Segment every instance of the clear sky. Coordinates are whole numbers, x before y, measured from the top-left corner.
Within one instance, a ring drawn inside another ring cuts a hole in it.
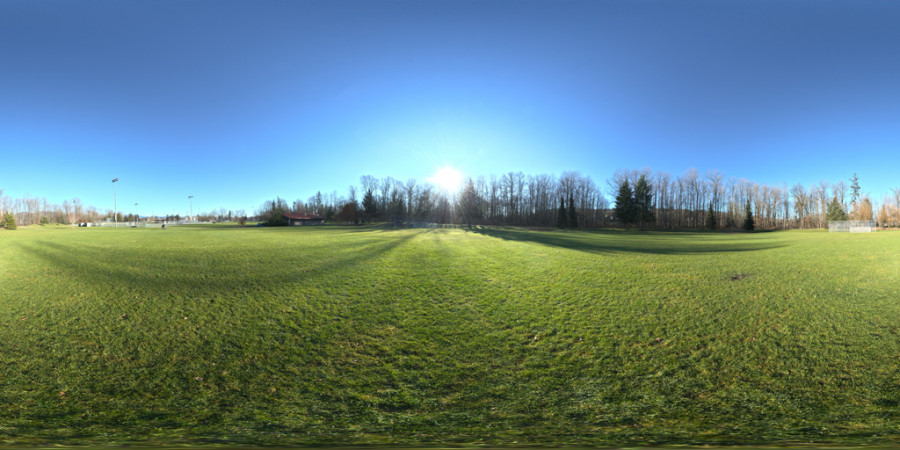
[[[348,1],[157,1],[1,0],[0,5],[0,187],[11,198],[32,194],[56,203],[76,197],[103,210],[112,208],[115,176],[120,208],[145,214],[186,214],[192,194],[194,212],[223,208],[250,211],[277,195],[290,201],[336,190],[342,195],[364,175],[424,181],[445,165],[472,176],[518,171],[533,174],[577,170],[603,185],[616,169],[649,168],[678,175],[690,167],[770,184],[847,180],[856,171],[863,189],[878,200],[900,181],[900,2],[856,0],[651,1],[633,0],[550,1],[382,0]]]

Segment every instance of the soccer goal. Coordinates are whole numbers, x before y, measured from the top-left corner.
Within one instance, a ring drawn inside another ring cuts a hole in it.
[[[876,222],[873,220],[847,220],[843,221],[828,221],[829,232],[849,232],[853,233],[866,232],[872,232],[876,230]]]

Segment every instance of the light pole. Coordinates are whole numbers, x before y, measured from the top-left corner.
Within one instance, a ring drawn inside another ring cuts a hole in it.
[[[188,197],[190,201],[190,213],[189,222],[192,221],[192,200],[194,197],[195,196],[191,195]]]
[[[114,186],[114,213],[115,227],[117,227],[117,208],[116,187],[116,182],[119,181],[119,178],[113,178],[112,182]]]
[[[135,217],[135,225],[138,225],[139,223],[139,215],[138,213]],[[138,203],[134,203],[135,209],[136,211],[136,207],[138,206]]]

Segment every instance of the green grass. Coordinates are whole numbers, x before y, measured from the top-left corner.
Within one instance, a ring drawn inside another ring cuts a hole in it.
[[[900,441],[900,233],[848,234],[785,232],[746,234],[591,232],[534,232],[512,229],[398,230],[332,227],[286,228],[180,227],[167,229],[70,229],[29,227],[0,232],[0,444],[337,444],[562,444],[583,445],[837,443],[890,443]]]

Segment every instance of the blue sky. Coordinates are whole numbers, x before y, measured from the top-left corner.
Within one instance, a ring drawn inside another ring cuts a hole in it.
[[[76,197],[103,210],[112,208],[112,179],[118,176],[118,205],[134,205],[140,214],[186,214],[192,194],[194,212],[223,208],[251,212],[276,194],[290,201],[336,190],[341,195],[362,176],[426,179],[447,164],[473,176],[519,171],[532,174],[577,170],[603,185],[616,169],[648,168],[679,175],[690,167],[775,185],[846,180],[856,171],[863,188],[877,200],[900,183],[900,56],[900,3],[884,1],[615,1],[396,1],[84,1],[2,0],[0,6],[0,188],[10,198],[32,194],[56,203]]]

